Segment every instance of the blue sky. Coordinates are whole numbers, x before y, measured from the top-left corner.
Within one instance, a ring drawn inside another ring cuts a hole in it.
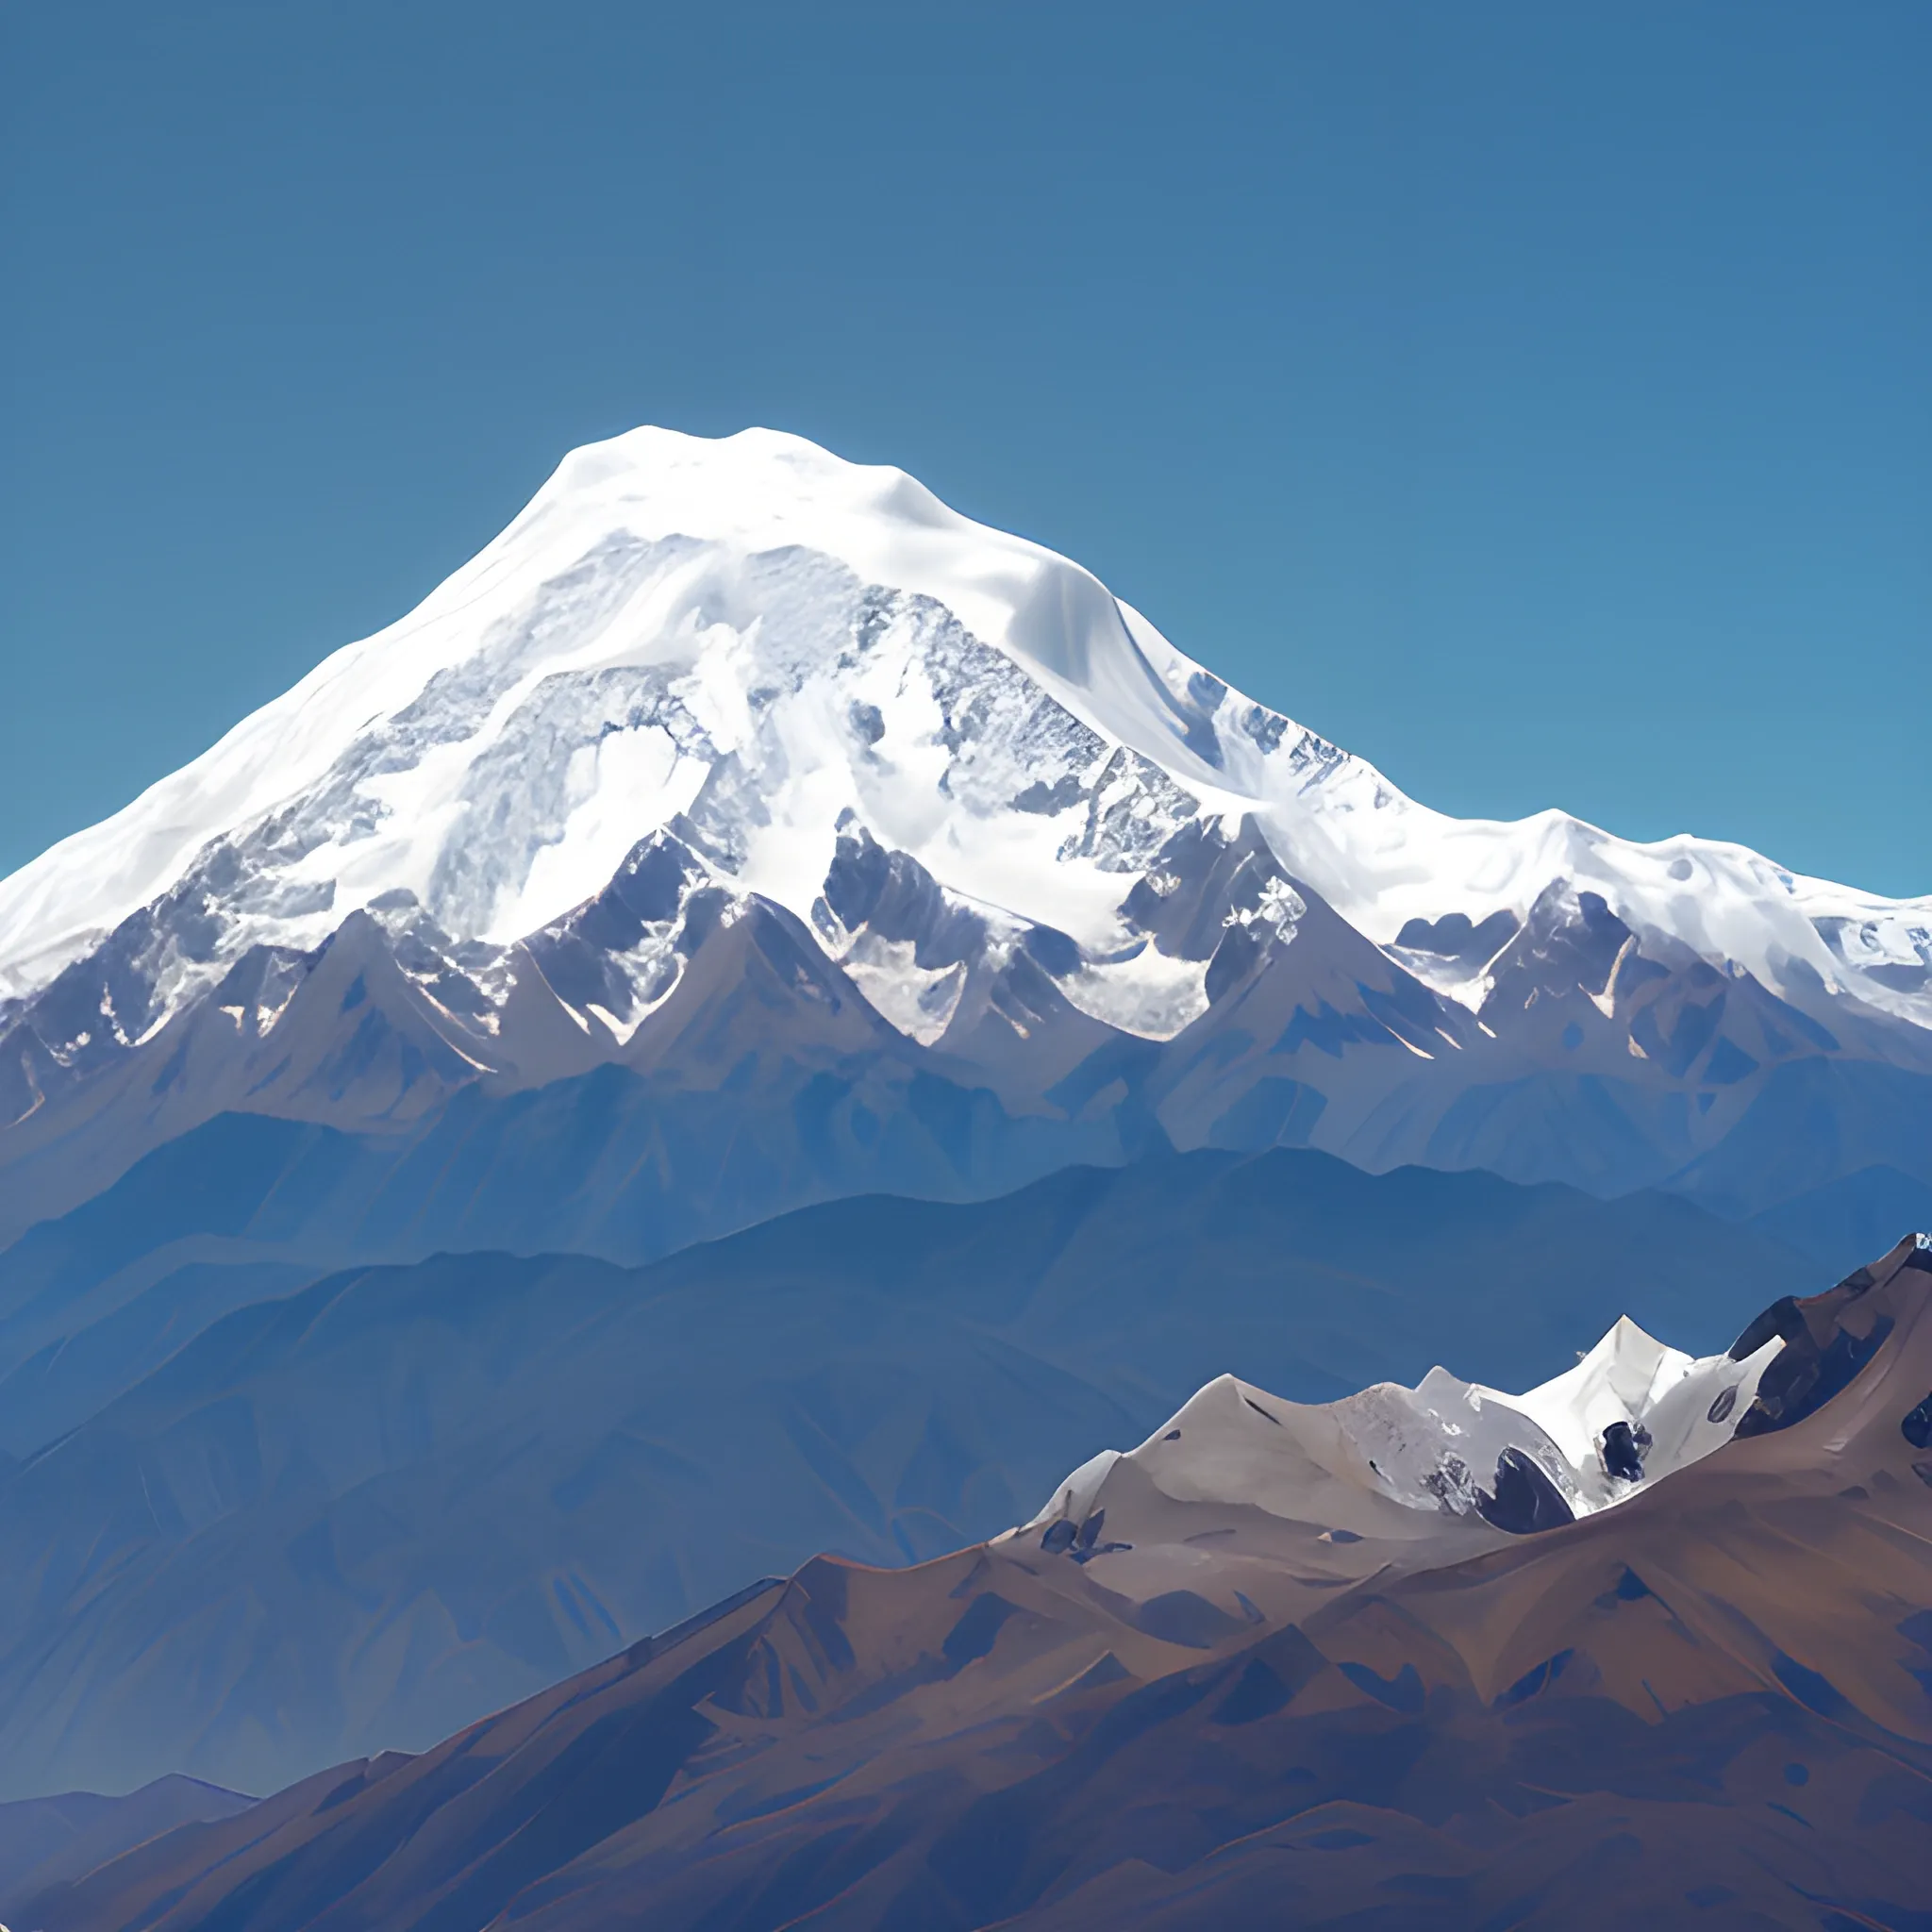
[[[1375,760],[1413,794],[1452,811],[1512,816],[1556,803],[1636,838],[1696,829],[1881,891],[1932,891],[1932,358],[1925,350],[1932,262],[1932,8],[1640,0],[1619,8],[1539,5],[787,5],[381,0],[156,7],[66,1],[0,25],[0,869],[117,807],[337,645],[395,617],[504,524],[569,446],[647,420],[710,434],[764,422],[912,471],[959,508],[1078,557],[1224,676]]]

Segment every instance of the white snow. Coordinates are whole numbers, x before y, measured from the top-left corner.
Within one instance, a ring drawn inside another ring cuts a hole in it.
[[[225,903],[218,959],[178,966],[171,999],[255,941],[311,945],[379,893],[408,888],[453,937],[506,941],[530,933],[600,890],[630,845],[680,812],[704,817],[736,882],[808,916],[846,810],[963,897],[1066,932],[1099,958],[1122,955],[1121,898],[1179,814],[1254,815],[1281,862],[1385,944],[1411,915],[1524,913],[1554,879],[1600,892],[1625,921],[1779,985],[1857,977],[1869,1002],[1927,1024],[1926,996],[1862,974],[1932,958],[1932,900],[1887,902],[1790,874],[1742,847],[1687,837],[1634,845],[1554,810],[1516,823],[1454,820],[1410,801],[1374,768],[1226,690],[1075,563],[958,515],[900,470],[850,464],[799,438],[757,428],[717,441],[643,427],[571,454],[510,527],[396,625],[343,650],[111,819],[61,842],[0,884],[0,1001],[32,993],[124,920],[185,880],[214,841],[235,846],[244,885]],[[1091,1011],[1158,1039],[1199,1010],[1198,971],[1149,950],[1091,970],[1070,992]],[[1095,835],[1086,808],[1016,804],[1028,788],[1095,780],[1106,768],[1119,817]],[[907,1024],[931,1028],[930,985],[907,985]],[[902,593],[869,611],[864,645],[854,642],[868,586]],[[1124,747],[1158,770],[1108,767]]]
[[[966,969],[962,963],[925,969],[917,964],[913,941],[891,941],[867,933],[839,957],[841,965],[878,1012],[899,1030],[925,1046],[936,1042],[944,1033],[958,1007],[965,984]]]
[[[1729,1437],[1741,1411],[1754,1398],[1758,1378],[1783,1344],[1774,1340],[1741,1363],[1723,1355],[1696,1359],[1657,1341],[1625,1316],[1571,1370],[1516,1397],[1470,1384],[1471,1393],[1525,1416],[1556,1445],[1576,1488],[1578,1513],[1619,1501],[1684,1463],[1698,1459]],[[1644,1430],[1652,1439],[1643,1455],[1644,1478],[1636,1484],[1608,1479],[1599,1451],[1606,1431],[1618,1421]],[[1708,1421],[1708,1410],[1724,1390],[1732,1390],[1732,1402],[1717,1424]]]
[[[1150,942],[1129,958],[1087,964],[1058,982],[1067,998],[1083,1012],[1117,1028],[1154,1040],[1172,1039],[1207,1009],[1206,961],[1173,958],[1160,953]]]
[[[1518,1396],[1461,1380],[1438,1366],[1412,1390],[1381,1383],[1335,1403],[1301,1406],[1225,1375],[1206,1386],[1145,1441],[1126,1454],[1106,1450],[1074,1471],[1023,1530],[1107,1509],[1108,1537],[1175,1539],[1188,1524],[1146,1511],[1147,1484],[1170,1504],[1255,1509],[1289,1524],[1325,1525],[1324,1539],[1375,1536],[1413,1541],[1441,1532],[1451,1519],[1479,1523],[1477,1490],[1494,1491],[1499,1457],[1512,1448],[1538,1463],[1576,1518],[1619,1505],[1726,1441],[1755,1396],[1758,1379],[1784,1344],[1775,1338],[1743,1362],[1724,1355],[1696,1358],[1666,1347],[1624,1317],[1574,1369]],[[1618,1423],[1628,1426],[1642,1454],[1641,1476],[1614,1474],[1605,1451],[1606,1434]]]

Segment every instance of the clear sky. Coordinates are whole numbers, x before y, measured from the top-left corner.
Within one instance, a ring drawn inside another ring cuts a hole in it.
[[[649,420],[708,434],[762,422],[910,470],[960,508],[1073,554],[1233,683],[1374,759],[1412,794],[1455,812],[1513,816],[1555,803],[1640,839],[1687,829],[1746,841],[1790,865],[1893,893],[1932,891],[1932,18],[1924,1],[1637,0],[1617,7],[1460,0],[1107,4],[306,0],[300,5],[61,1],[0,15],[0,871],[120,805],[336,646],[397,616],[504,524],[569,446]]]

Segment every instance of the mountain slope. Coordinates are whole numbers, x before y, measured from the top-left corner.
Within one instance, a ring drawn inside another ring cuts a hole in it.
[[[16,1903],[58,1882],[78,1878],[126,1852],[189,1824],[225,1819],[250,1808],[253,1799],[174,1775],[120,1797],[81,1792],[0,1805],[0,1910],[11,1910]]]
[[[635,1922],[715,1932],[919,1927],[1185,1927],[1222,1918],[1314,1924],[1611,1928],[1644,1911],[1660,1923],[1838,1928],[1917,1924],[1929,1900],[1924,1838],[1932,1810],[1932,1256],[1914,1241],[1821,1296],[1775,1302],[1729,1352],[1768,1358],[1727,1440],[1610,1507],[1523,1533],[1410,1506],[1420,1534],[1391,1534],[1386,1506],[1344,1535],[1312,1484],[1271,1493],[1211,1448],[1146,1443],[1137,1543],[1058,1518],[908,1572],[878,1573],[821,1558],[408,1760],[347,1763],[232,1821],[185,1832],[33,1903],[47,1932],[248,1925],[252,1932],[525,1925],[560,1932]],[[1279,1470],[1285,1439],[1264,1412],[1239,1424]]]
[[[173,1274],[0,1381],[19,1467],[0,1473],[0,1793],[124,1784],[169,1768],[262,1790],[342,1756],[414,1747],[821,1548],[884,1565],[920,1559],[992,1534],[1034,1507],[1066,1469],[1110,1442],[1135,1440],[1230,1364],[1297,1398],[1324,1400],[1384,1377],[1414,1383],[1437,1361],[1505,1387],[1542,1380],[1624,1311],[1708,1350],[1759,1305],[1811,1279],[1802,1259],[1666,1195],[1602,1203],[1565,1190],[1412,1169],[1374,1177],[1311,1151],[1251,1157],[1209,1153],[1057,1174],[1015,1195],[966,1207],[872,1198],[824,1205],[636,1271],[575,1257],[442,1257],[408,1268],[356,1269],[221,1315],[184,1346],[162,1317],[168,1299],[265,1264],[208,1262],[185,1285]]]

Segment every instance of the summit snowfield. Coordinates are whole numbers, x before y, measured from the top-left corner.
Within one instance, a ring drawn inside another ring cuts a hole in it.
[[[1074,562],[960,517],[899,470],[852,465],[798,438],[755,429],[715,442],[648,427],[572,454],[510,528],[395,625],[342,651],[109,821],[63,841],[0,885],[0,1198],[5,1226],[75,1204],[168,1141],[235,1110],[396,1137],[440,1118],[457,1092],[532,1093],[610,1066],[706,1094],[758,1058],[762,1108],[817,1088],[836,1147],[808,1174],[734,1194],[720,1225],[881,1179],[870,1147],[918,1082],[941,1082],[979,1123],[970,1157],[934,1128],[919,1191],[980,1192],[1074,1158],[1121,1159],[1150,1146],[1318,1144],[1374,1170],[1407,1160],[1574,1181],[1601,1193],[1669,1182],[1739,1215],[1770,1211],[1823,1188],[1932,1188],[1932,901],[1878,901],[1690,836],[1638,846],[1554,811],[1514,824],[1453,820],[1413,802],[1369,764],[1225,687]],[[1776,1174],[1741,1150],[1757,1136],[1781,1147]]]
[[[1075,563],[957,514],[902,471],[849,464],[800,438],[753,429],[717,442],[648,427],[574,453],[506,532],[396,625],[343,650],[118,815],[60,843],[0,886],[0,990],[18,1002],[224,850],[240,858],[255,890],[236,892],[228,942],[318,943],[348,912],[407,889],[457,938],[505,943],[536,931],[600,891],[637,840],[703,802],[737,839],[731,869],[741,884],[808,917],[847,810],[972,901],[1028,922],[1067,924],[1084,946],[1120,944],[1119,895],[1104,874],[1127,845],[1082,852],[1078,836],[1111,767],[1137,827],[1158,817],[1158,772],[1190,798],[1159,801],[1187,817],[1256,818],[1276,858],[1374,941],[1389,944],[1410,919],[1524,920],[1551,886],[1595,891],[1640,934],[1664,934],[1778,986],[1840,981],[1921,1024],[1931,1024],[1932,900],[1883,901],[1790,874],[1741,847],[1688,838],[1634,845],[1554,810],[1516,824],[1454,820],[1415,804],[1366,762],[1228,690]]]

